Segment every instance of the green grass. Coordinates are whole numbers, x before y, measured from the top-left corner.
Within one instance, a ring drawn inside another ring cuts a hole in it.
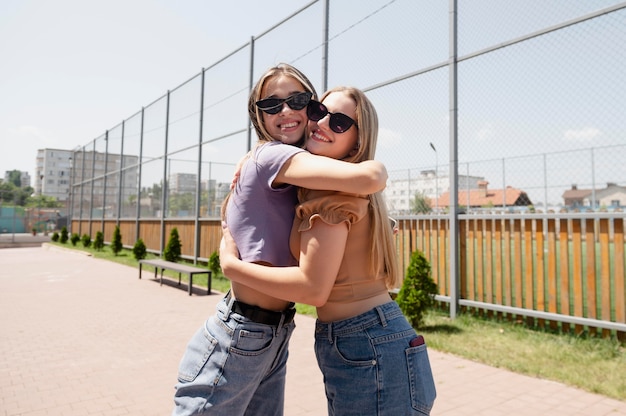
[[[419,330],[425,337],[430,348],[462,357],[494,367],[503,368],[518,373],[559,382],[595,393],[621,400],[626,400],[626,350],[618,340],[552,333],[530,328],[519,322],[502,321],[465,314],[458,315],[453,321],[444,312],[430,311],[426,317],[424,327]]]
[[[425,317],[424,327],[418,330],[426,337],[429,348],[518,373],[559,382],[619,400],[626,400],[626,349],[618,340],[563,334],[557,334],[530,328],[519,322],[499,321],[465,313],[459,315],[452,321],[445,312],[431,311]],[[93,257],[113,261],[136,268],[138,264],[130,250],[124,250],[115,257],[108,246],[101,251],[83,247],[80,241],[75,247],[70,244],[50,243],[59,246],[89,252]],[[229,280],[220,275],[212,277],[212,289],[225,293],[230,286]],[[315,316],[315,308],[308,305],[297,304],[298,313]],[[206,276],[196,276],[194,286],[206,287]],[[179,274],[170,272],[168,276],[177,279]],[[148,258],[157,258],[150,253]]]

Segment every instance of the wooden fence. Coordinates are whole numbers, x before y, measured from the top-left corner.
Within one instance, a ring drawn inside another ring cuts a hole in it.
[[[457,281],[460,305],[470,305],[474,308],[516,316],[536,317],[541,325],[560,326],[566,330],[601,330],[604,335],[615,333],[623,340],[626,333],[626,280],[624,228],[625,216],[621,213],[606,214],[459,215],[459,275]],[[181,240],[183,257],[196,263],[206,263],[213,252],[218,251],[221,234],[221,223],[216,219],[198,221],[198,236],[194,220],[157,220],[72,222],[72,231],[94,236],[96,231],[102,230],[106,241],[111,241],[115,225],[119,225],[124,246],[132,247],[138,238],[142,238],[149,251],[159,254],[164,247],[171,229],[177,227]],[[402,269],[406,270],[412,251],[421,250],[431,264],[433,280],[438,284],[440,299],[454,299],[454,294],[450,293],[449,244],[449,218],[441,216],[409,216],[398,218],[397,248]]]

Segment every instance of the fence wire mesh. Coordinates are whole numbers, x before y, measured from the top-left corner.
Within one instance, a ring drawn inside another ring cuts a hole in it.
[[[249,131],[246,101],[251,84],[269,67],[279,62],[290,62],[307,74],[321,94],[322,88],[350,84],[366,90],[379,112],[380,126],[377,158],[385,163],[391,175],[385,195],[392,215],[413,214],[420,198],[426,198],[433,210],[447,210],[444,196],[451,191],[452,165],[457,164],[459,205],[469,212],[501,207],[508,210],[621,209],[626,202],[626,119],[621,114],[626,106],[626,82],[622,74],[626,56],[622,50],[626,35],[626,3],[615,1],[578,2],[506,1],[485,0],[458,4],[456,27],[448,3],[404,0],[348,2],[329,1],[327,44],[324,29],[324,2],[315,1],[260,35],[252,36],[250,42],[165,94],[76,152],[72,169],[71,214],[74,218],[157,217],[176,218],[217,216],[235,164],[256,139]],[[509,188],[525,194],[529,202],[515,207],[504,197],[476,203],[469,200],[470,191],[479,189],[500,196]],[[451,84],[457,86],[458,135],[451,135]],[[450,44],[456,32],[457,56],[451,56]],[[457,78],[452,80],[450,64],[457,62]],[[587,195],[571,201],[572,191],[581,191]],[[109,154],[106,164],[100,155]]]

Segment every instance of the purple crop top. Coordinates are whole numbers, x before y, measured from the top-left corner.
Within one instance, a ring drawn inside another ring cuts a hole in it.
[[[239,250],[241,259],[247,262],[262,261],[277,266],[292,266],[298,263],[289,250],[289,238],[297,202],[297,186],[286,185],[273,189],[271,185],[282,166],[294,155],[305,150],[278,142],[269,142],[261,145],[252,150],[251,157],[247,159],[242,167],[240,177],[227,205],[226,212],[227,224]]]

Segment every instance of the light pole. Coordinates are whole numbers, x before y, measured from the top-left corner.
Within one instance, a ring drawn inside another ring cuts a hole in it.
[[[41,224],[41,206],[43,190],[43,181],[44,175],[40,175],[40,184],[39,191],[38,210],[38,220],[37,229],[39,232],[39,228]]]
[[[438,200],[439,196],[438,187],[438,153],[435,147],[432,142],[429,142],[430,146],[433,150],[435,152],[436,160],[435,175],[436,195],[436,208],[435,210],[438,214]]]

